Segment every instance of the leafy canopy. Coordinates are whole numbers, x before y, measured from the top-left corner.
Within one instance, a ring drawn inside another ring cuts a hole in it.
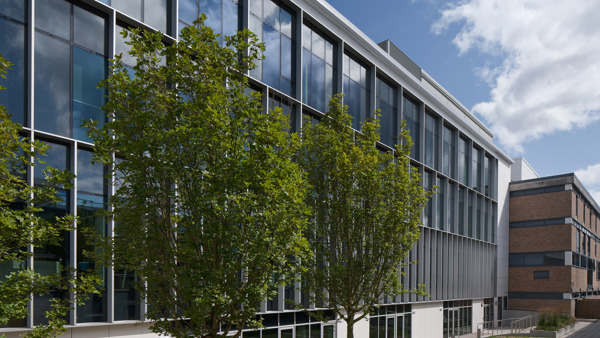
[[[243,327],[256,325],[255,316],[260,302],[276,294],[278,286],[298,271],[298,260],[307,254],[307,244],[303,234],[306,212],[303,202],[306,186],[298,166],[292,159],[298,145],[298,137],[287,132],[288,120],[279,110],[264,115],[257,95],[251,93],[244,75],[255,63],[262,51],[255,36],[245,30],[230,38],[217,35],[200,20],[181,31],[179,41],[169,45],[163,43],[161,34],[137,31],[124,34],[130,38],[131,55],[138,61],[131,69],[124,65],[120,56],[115,57],[111,75],[103,85],[108,88],[109,100],[104,109],[110,121],[101,128],[92,127],[91,132],[98,160],[111,168],[117,190],[110,203],[115,224],[112,259],[115,267],[136,271],[140,278],[137,288],[150,306],[146,317],[153,321],[153,331],[180,337],[207,337],[224,336],[231,331],[238,337]]]
[[[313,256],[305,262],[307,272],[304,277],[307,287],[306,292],[312,292],[314,301],[319,305],[330,306],[348,325],[348,338],[353,335],[352,329],[355,322],[365,317],[384,296],[406,292],[401,282],[403,264],[413,244],[418,240],[422,209],[429,195],[421,187],[419,174],[410,171],[409,152],[412,143],[404,127],[400,137],[401,144],[397,146],[395,152],[378,150],[375,145],[379,138],[379,122],[375,119],[369,119],[362,123],[361,133],[355,133],[351,126],[351,119],[346,106],[341,103],[342,95],[336,95],[330,100],[328,112],[320,122],[303,127],[303,141],[299,155],[299,161],[306,174],[310,189],[304,201],[313,211],[307,234]]]

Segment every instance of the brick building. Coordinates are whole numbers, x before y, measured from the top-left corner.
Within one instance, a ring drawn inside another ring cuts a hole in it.
[[[600,208],[575,175],[571,174],[521,180],[515,174],[509,188],[510,193],[509,242],[509,308],[523,310],[550,309],[575,316],[575,304],[578,299],[600,298],[600,252],[598,252],[599,236]],[[523,162],[526,169],[525,160],[517,159],[516,163]]]

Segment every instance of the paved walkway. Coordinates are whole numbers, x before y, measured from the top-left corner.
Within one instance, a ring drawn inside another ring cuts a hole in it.
[[[600,338],[600,320],[578,320],[575,325],[574,332],[564,337],[573,338]],[[464,335],[459,338],[477,338],[477,334],[475,333]],[[484,337],[490,337],[490,335],[485,335]],[[500,333],[497,335],[501,337]],[[526,335],[526,333],[523,334]]]
[[[566,337],[573,338],[600,338],[600,319],[595,321],[577,321],[575,327],[575,331]]]

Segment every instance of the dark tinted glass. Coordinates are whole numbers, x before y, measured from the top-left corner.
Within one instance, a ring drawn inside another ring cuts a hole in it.
[[[20,21],[23,22],[25,21],[25,5],[26,1],[22,0],[0,0],[0,13]],[[1,40],[4,41],[6,40]]]
[[[38,32],[36,33],[35,56],[35,111],[34,120],[36,129],[69,137],[71,136],[70,92],[70,48],[68,44]]]
[[[0,104],[5,106],[8,112],[13,115],[12,120],[21,124],[25,124],[25,41],[24,26],[4,19],[0,18],[0,48],[0,52],[4,58],[13,64],[6,74],[6,78],[0,78],[0,85],[6,88],[0,91]]]
[[[45,182],[43,171],[45,168],[50,167],[55,168],[61,170],[65,170],[69,168],[68,157],[68,150],[67,146],[61,145],[59,144],[44,142],[50,145],[50,147],[44,156],[43,154],[38,158],[46,163],[35,164],[34,171],[34,178],[35,184],[39,184]]]
[[[179,19],[189,24],[190,24],[196,19],[198,14],[197,9],[197,0],[179,0],[178,5],[178,11]]]
[[[106,72],[106,62],[104,57],[92,53],[76,47],[73,50],[73,137],[85,141],[91,141],[87,135],[87,128],[82,127],[82,123],[91,119],[99,122],[100,128],[105,121],[104,114],[100,108],[104,103],[104,90],[96,87],[99,82],[105,78]]]
[[[104,195],[104,187],[103,183],[104,181],[103,167],[98,164],[92,164],[92,153],[88,151],[78,150],[77,166],[77,187],[78,191],[94,194]]]
[[[71,16],[71,7],[70,3],[64,0],[45,0],[43,1],[36,1],[35,12],[35,22],[36,28],[41,29],[52,34],[67,40],[70,40]]]
[[[106,20],[102,17],[101,17],[76,6],[74,8],[74,41],[75,43],[88,48],[101,54],[105,55],[105,30]]]

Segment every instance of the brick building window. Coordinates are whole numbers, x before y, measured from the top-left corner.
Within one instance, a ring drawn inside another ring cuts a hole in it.
[[[534,279],[549,279],[549,271],[547,270],[545,271],[534,271],[533,274]]]

